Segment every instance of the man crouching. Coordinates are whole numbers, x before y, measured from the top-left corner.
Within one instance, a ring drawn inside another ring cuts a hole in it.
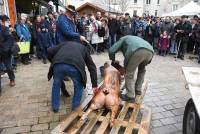
[[[52,88],[52,108],[54,112],[58,112],[60,103],[60,92],[61,84],[65,77],[66,76],[70,77],[72,79],[74,87],[74,94],[72,102],[72,110],[75,110],[80,104],[82,96],[83,90],[86,86],[86,80],[87,82],[85,67],[85,63],[89,71],[91,79],[92,87],[95,88],[97,87],[97,72],[96,67],[89,53],[89,52],[85,46],[77,42],[73,41],[67,41],[69,42],[64,42],[57,46],[53,48],[48,49],[48,58],[51,62],[51,65],[53,69],[53,76],[54,80]]]

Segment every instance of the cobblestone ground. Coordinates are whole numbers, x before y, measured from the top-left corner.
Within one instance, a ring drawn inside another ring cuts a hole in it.
[[[17,133],[30,134],[49,134],[52,129],[61,121],[65,118],[70,111],[70,104],[71,98],[67,98],[61,97],[61,105],[59,113],[55,114],[51,112],[50,102],[51,98],[51,84],[53,83],[47,81],[46,75],[48,70],[48,65],[43,65],[40,61],[34,60],[32,64],[27,66],[19,65],[16,75],[16,87],[12,88],[9,87],[7,78],[3,78],[2,82],[3,84],[3,94],[0,98],[0,134],[13,134]],[[149,82],[149,87],[146,95],[144,100],[144,104],[152,108],[151,134],[163,134],[167,133],[176,134],[181,134],[183,113],[185,104],[190,97],[189,93],[185,88],[185,81],[181,69],[182,66],[199,66],[193,61],[188,60],[182,61],[175,61],[173,57],[165,57],[155,56],[151,64],[148,66],[146,78]],[[93,55],[93,59],[98,67],[108,60],[107,54],[103,54],[99,55]],[[116,59],[120,59],[122,65],[122,55],[118,54]],[[71,89],[72,85],[71,82],[67,84],[68,89]]]

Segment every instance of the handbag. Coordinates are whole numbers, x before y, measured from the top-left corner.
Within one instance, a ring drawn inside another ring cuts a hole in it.
[[[12,54],[15,56],[20,52],[20,49],[18,45],[16,44],[18,43],[14,43],[14,44],[11,49]]]
[[[30,52],[30,42],[17,42],[18,46],[19,46],[20,50],[18,54],[26,54]]]

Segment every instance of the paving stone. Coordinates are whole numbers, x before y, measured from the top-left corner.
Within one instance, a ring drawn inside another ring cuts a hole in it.
[[[51,134],[51,131],[53,130],[44,130],[42,134]]]
[[[153,128],[163,126],[160,120],[155,120],[151,122]]]
[[[22,119],[18,120],[17,126],[18,125],[19,126],[30,125],[34,125],[38,123],[38,118],[30,118],[26,119]]]
[[[164,111],[166,112],[161,112],[164,117],[171,117],[176,116],[170,111]]]
[[[174,124],[177,129],[181,131],[182,129],[182,123],[176,123],[178,124]]]
[[[167,110],[171,110],[175,108],[170,104],[169,105],[165,105],[164,108]]]
[[[41,131],[35,131],[37,132],[33,132],[23,133],[24,134],[43,134],[43,132]],[[49,134],[50,134],[50,133],[49,132]]]
[[[43,130],[47,130],[49,126],[48,124],[38,124],[36,125],[35,125],[31,127],[31,131],[36,131]]]
[[[152,109],[152,113],[157,113],[161,112],[166,111],[163,107],[154,107],[156,108]]]
[[[4,131],[1,132],[1,134],[13,134],[20,133],[29,132],[30,130],[30,126],[21,126],[19,127],[6,128],[2,130]]]
[[[183,115],[184,113],[184,108],[181,108],[177,109],[171,110],[172,113],[176,115]]]
[[[176,132],[177,132],[177,130],[175,126],[171,125],[166,125],[168,126],[164,126],[156,128],[153,129],[155,134],[172,134]]]
[[[152,120],[155,120],[164,118],[164,116],[160,113],[155,113],[153,114],[152,115]]]
[[[185,107],[185,103],[177,103],[175,104],[171,104],[176,108],[181,108]]]
[[[183,121],[183,115],[178,115],[180,116],[175,116],[174,118],[178,123],[182,123]]]
[[[60,122],[53,122],[55,123],[50,123],[50,129],[54,129],[59,123]]]
[[[39,118],[39,122],[40,124],[45,123],[51,122],[51,117],[49,116],[45,117],[41,117]]]
[[[175,124],[177,122],[173,117],[169,117],[169,118],[160,119],[160,120],[162,123],[162,124],[166,125]]]
[[[173,103],[169,100],[165,100],[156,102],[154,103],[158,106],[164,106],[165,105]]]

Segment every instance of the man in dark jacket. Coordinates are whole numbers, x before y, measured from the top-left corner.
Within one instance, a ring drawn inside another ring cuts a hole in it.
[[[11,62],[11,55],[12,55],[11,51],[12,47],[14,44],[14,39],[13,39],[11,34],[9,32],[9,28],[5,26],[6,22],[9,18],[7,16],[3,15],[1,15],[0,18],[0,63],[4,65],[5,65],[6,69],[6,71],[8,74],[10,81],[10,86],[15,86],[15,77],[14,73],[12,69]],[[0,95],[1,93],[1,85],[0,87]]]
[[[179,49],[178,54],[178,58],[181,58],[179,59],[184,60],[184,56],[186,52],[187,48],[187,46],[189,38],[189,34],[190,34],[192,30],[192,26],[186,21],[187,17],[187,16],[184,15],[180,18],[182,19],[180,24],[179,25],[178,27],[177,25],[177,29],[176,31],[180,38],[180,43],[178,45],[178,51]]]
[[[111,47],[116,41],[116,34],[119,27],[119,25],[116,19],[116,16],[115,15],[111,15],[108,21],[109,35],[110,35],[109,40],[109,47]]]
[[[80,104],[83,90],[86,86],[87,79],[86,75],[85,66],[86,65],[90,73],[92,87],[95,88],[97,87],[97,72],[96,67],[89,53],[89,52],[85,46],[77,42],[73,41],[68,41],[70,42],[64,42],[57,46],[53,48],[49,48],[48,51],[48,57],[52,64],[53,70],[53,76],[54,80],[52,90],[52,108],[54,112],[58,112],[59,108],[59,104],[60,92],[61,83],[64,79],[65,76],[69,76],[72,80],[74,84],[74,94],[72,102],[72,109],[75,110]]]

